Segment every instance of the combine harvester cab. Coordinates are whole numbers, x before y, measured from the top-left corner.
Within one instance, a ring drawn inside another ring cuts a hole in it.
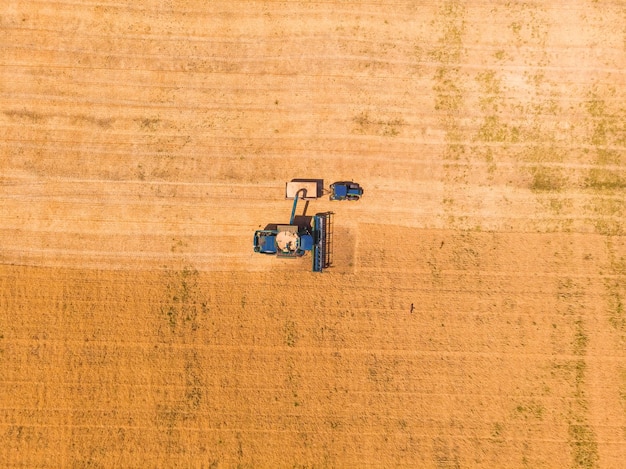
[[[257,230],[254,235],[253,246],[255,252],[266,254],[277,254],[276,241],[276,237],[279,231],[275,230],[264,229],[266,230]]]
[[[346,200],[355,201],[360,199],[363,194],[363,190],[359,184],[351,181],[342,181],[331,184],[330,189],[331,191],[330,200]]]

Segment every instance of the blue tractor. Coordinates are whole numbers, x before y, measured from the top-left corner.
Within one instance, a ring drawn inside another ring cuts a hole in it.
[[[312,271],[319,272],[330,265],[330,233],[332,212],[320,213],[308,218],[310,222],[304,223],[300,220],[297,224],[295,214],[300,192],[299,190],[295,195],[289,225],[268,225],[262,230],[255,231],[253,243],[254,251],[286,258],[296,258],[305,255],[307,251],[312,251],[313,263]]]
[[[347,200],[354,201],[359,200],[362,196],[364,191],[359,184],[351,181],[342,181],[331,184],[330,188],[331,192],[330,196],[330,200]]]

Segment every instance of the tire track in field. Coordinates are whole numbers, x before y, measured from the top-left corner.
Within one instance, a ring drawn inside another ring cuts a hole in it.
[[[558,282],[556,289],[557,294],[563,309],[562,313],[568,320],[572,327],[572,352],[576,359],[562,362],[555,360],[553,366],[555,374],[562,375],[571,386],[573,399],[567,409],[568,431],[568,442],[572,455],[572,468],[596,468],[599,461],[598,446],[598,438],[595,429],[590,420],[589,407],[589,388],[588,377],[589,373],[587,355],[590,338],[587,323],[589,319],[587,315],[589,310],[593,310],[587,299],[584,286],[569,277],[562,277]]]
[[[465,9],[461,2],[454,0],[448,0],[440,9],[438,19],[440,31],[439,45],[432,50],[429,55],[438,65],[435,71],[433,91],[435,92],[435,110],[439,115],[440,124],[446,132],[446,148],[442,157],[446,160],[459,160],[465,151],[464,145],[458,143],[464,140],[459,117],[464,109],[464,91],[461,84],[463,77],[458,66],[463,61],[463,37],[465,26],[464,18]]]
[[[445,132],[445,145],[441,156],[443,163],[444,192],[442,201],[447,223],[454,227],[458,218],[454,214],[455,198],[462,192],[461,187],[465,187],[467,182],[464,171],[456,164],[466,160],[466,147],[463,143],[466,139],[461,123],[460,118],[465,111],[465,97],[463,85],[466,73],[462,72],[460,66],[464,59],[463,37],[465,30],[465,24],[464,17],[466,13],[465,7],[460,1],[450,0],[444,3],[438,12],[437,21],[440,33],[438,46],[429,52],[430,58],[438,64],[435,70],[433,90],[435,95],[434,110],[439,119],[439,124]]]
[[[606,255],[605,264],[601,266],[604,274],[604,292],[603,297],[599,302],[597,326],[592,329],[596,339],[590,345],[596,344],[596,349],[602,347],[617,350],[625,350],[626,343],[626,251],[623,237],[606,236]],[[626,363],[614,363],[605,370],[599,371],[595,365],[591,370],[596,371],[594,378],[594,399],[596,407],[594,414],[601,414],[603,418],[596,417],[596,422],[602,423],[609,422],[622,429],[626,428]],[[606,445],[606,439],[611,435],[600,426],[598,429],[600,458],[604,464],[609,460],[624,461],[624,452],[617,451],[612,447]],[[612,386],[608,387],[600,384],[605,381],[607,376],[611,377]]]
[[[185,266],[178,270],[164,272],[164,301],[154,313],[160,315],[161,321],[157,332],[158,340],[170,353],[180,344],[190,344],[183,352],[183,365],[179,372],[183,379],[183,386],[174,392],[174,396],[163,396],[162,402],[156,402],[155,423],[167,436],[167,454],[175,454],[184,450],[185,444],[176,428],[181,425],[186,427],[202,418],[200,414],[207,399],[205,394],[207,389],[203,363],[200,360],[197,345],[200,325],[211,310],[208,302],[203,299],[199,284],[199,273],[194,267]]]
[[[595,232],[605,236],[606,247],[605,286],[605,299],[600,303],[602,309],[598,311],[601,322],[598,327],[591,329],[589,346],[594,347],[599,342],[623,349],[626,339],[623,278],[626,273],[623,251],[622,236],[625,232],[626,194],[626,152],[623,148],[626,139],[624,135],[626,114],[615,88],[598,81],[590,86],[580,105],[587,113],[585,143],[594,147],[589,151],[594,165],[586,171],[581,183],[590,194],[587,204],[583,208]],[[573,445],[575,466],[589,468],[615,460],[623,459],[623,454],[606,444],[607,432],[597,423],[609,420],[618,425],[624,425],[623,413],[626,408],[626,367],[615,364],[608,373],[615,377],[615,385],[608,388],[597,385],[604,379],[603,373],[594,366],[587,371],[591,376],[590,396],[596,408],[592,410],[595,420],[593,427],[584,421],[576,421],[570,424],[570,434]],[[588,404],[586,396],[581,393],[576,396],[581,409]],[[587,369],[580,362],[576,368],[577,377],[584,374]],[[621,408],[622,414],[616,411]]]
[[[589,130],[587,143],[594,146],[594,166],[588,170],[583,182],[584,186],[593,194],[586,210],[591,216],[595,216],[594,225],[596,232],[609,236],[620,235],[625,232],[626,195],[626,151],[624,147],[626,140],[626,111],[622,108],[617,109],[611,102],[616,93],[614,88],[597,84],[590,89],[584,103],[588,116]],[[610,147],[617,144],[616,148]]]

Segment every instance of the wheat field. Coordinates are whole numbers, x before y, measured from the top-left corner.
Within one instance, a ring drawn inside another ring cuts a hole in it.
[[[397,1],[393,2],[305,1],[157,1],[117,2],[4,0],[0,12],[0,466],[17,468],[202,467],[621,468],[626,458],[626,6],[622,1]],[[311,272],[310,255],[292,261],[252,252],[252,233],[269,223],[287,223],[291,207],[283,188],[291,178],[358,181],[366,191],[360,202],[310,200],[309,213],[334,211],[333,265],[322,273]]]

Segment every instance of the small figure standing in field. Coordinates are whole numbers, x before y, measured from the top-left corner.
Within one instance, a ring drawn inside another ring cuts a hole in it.
[[[410,313],[412,314],[414,310],[414,305],[415,304],[411,303],[410,308]]]

